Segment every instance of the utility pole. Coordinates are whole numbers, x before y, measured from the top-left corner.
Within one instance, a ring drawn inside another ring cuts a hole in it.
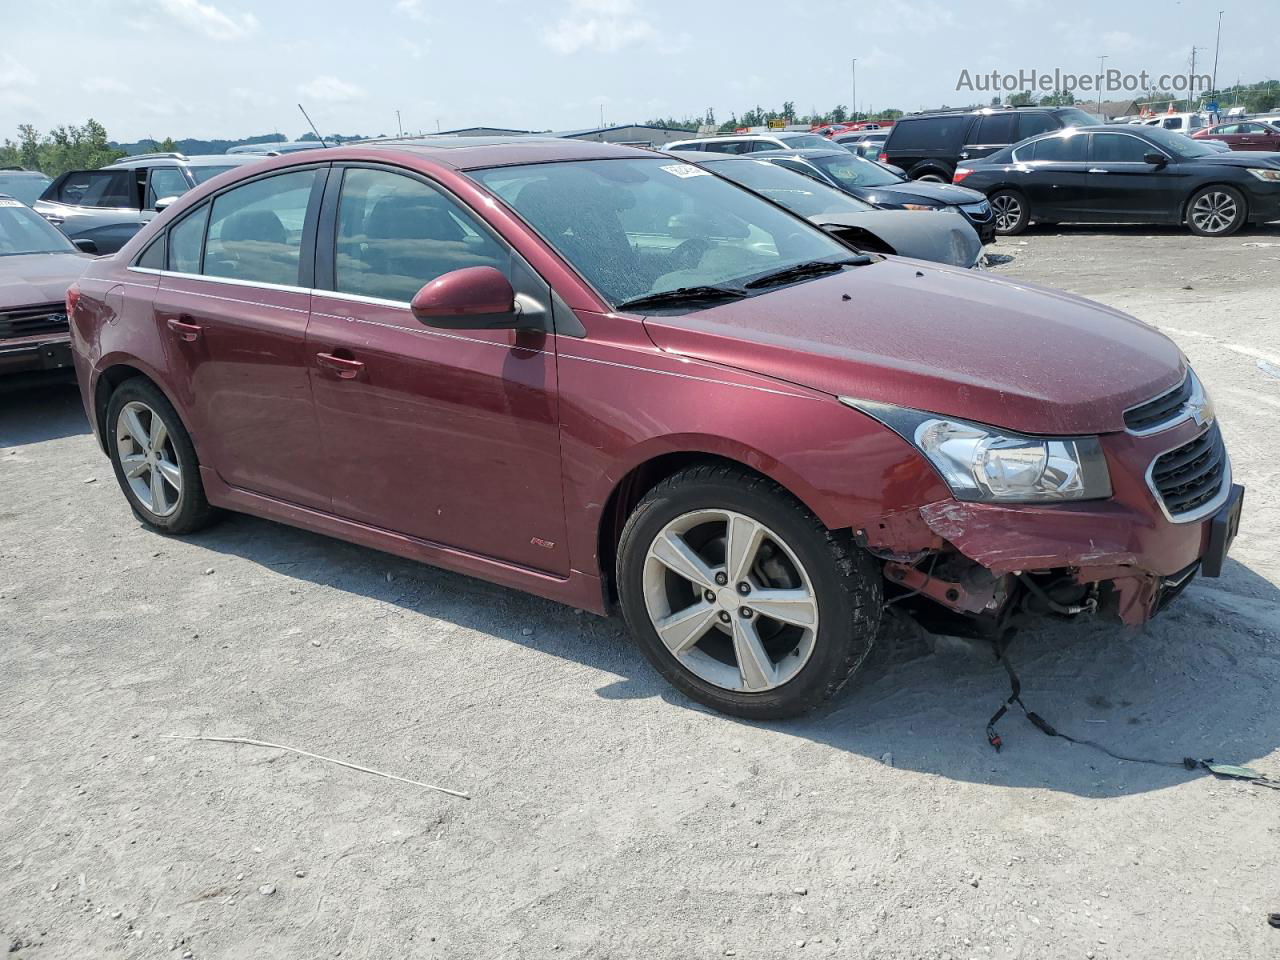
[[[402,127],[400,110],[396,110],[398,133],[399,137],[403,139],[403,127]]]
[[[1217,92],[1216,77],[1218,67],[1220,46],[1221,26],[1224,11],[1220,10],[1218,19],[1217,30],[1215,41],[1215,53],[1212,80],[1212,86],[1215,96]]]
[[[1187,101],[1187,112],[1193,112],[1192,103],[1192,91],[1194,83],[1197,56],[1197,52],[1206,48],[1201,47],[1197,47],[1193,45],[1191,49],[1190,66],[1190,72],[1188,78]]]
[[[1109,58],[1108,55],[1099,55],[1099,77],[1097,107],[1098,115],[1105,123],[1107,118],[1102,115],[1102,78],[1104,74],[1104,68],[1105,60]]]
[[[851,63],[852,89],[851,111],[852,113],[851,120],[856,121],[857,117],[856,75],[856,68],[857,58],[852,58]]]

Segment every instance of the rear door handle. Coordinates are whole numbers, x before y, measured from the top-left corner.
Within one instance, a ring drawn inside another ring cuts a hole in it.
[[[336,372],[339,378],[348,380],[355,379],[361,375],[366,365],[360,361],[337,356],[331,353],[321,352],[316,354],[317,361],[321,367]]]
[[[1109,172],[1107,169],[1099,168],[1090,168],[1087,172],[1091,174],[1105,174]]]
[[[184,315],[180,318],[170,318],[166,321],[168,326],[183,342],[194,342],[198,340],[202,332],[202,328],[198,325],[191,322],[189,316]]]

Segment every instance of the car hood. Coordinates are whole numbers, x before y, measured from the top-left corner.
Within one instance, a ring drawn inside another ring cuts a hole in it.
[[[1229,153],[1222,153],[1211,156],[1192,158],[1184,162],[1219,166],[1250,167],[1261,167],[1280,168],[1280,153],[1263,151],[1234,151]]]
[[[80,276],[91,257],[74,253],[60,254],[41,253],[0,256],[0,310],[62,302],[70,284]]]
[[[670,352],[759,373],[828,393],[951,415],[1033,434],[1064,435],[1123,431],[1123,410],[1176,386],[1186,370],[1181,352],[1167,337],[1126,314],[1072,295],[997,278],[990,275],[892,258],[682,316],[648,316],[644,322],[655,345]]]
[[[962,205],[983,202],[986,198],[984,194],[966,187],[949,184],[915,181],[905,182],[872,187],[863,187],[858,190],[859,197],[870,202],[879,204],[930,203],[952,205]]]
[[[982,243],[976,232],[964,218],[953,212],[922,212],[879,210],[862,213],[820,214],[810,217],[810,221],[857,247],[857,231],[865,230],[878,237],[899,255],[968,269],[976,264],[982,252]]]

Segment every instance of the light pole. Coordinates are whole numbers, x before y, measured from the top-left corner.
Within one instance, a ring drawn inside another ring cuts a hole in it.
[[[1102,80],[1104,73],[1104,68],[1105,60],[1108,59],[1108,55],[1099,55],[1099,78],[1097,107],[1099,118],[1105,122],[1107,119],[1102,113]]]
[[[1219,10],[1219,14],[1215,42],[1215,54],[1212,81],[1213,93],[1217,95],[1216,76],[1218,67],[1222,18],[1224,11]]]
[[[852,101],[850,110],[851,114],[851,120],[856,121],[857,108],[856,85],[856,68],[857,58],[851,58],[851,64],[852,86]]]

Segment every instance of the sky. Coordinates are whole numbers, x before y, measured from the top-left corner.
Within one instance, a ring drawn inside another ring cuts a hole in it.
[[[1134,73],[1185,73],[1193,44],[1206,71],[1211,70],[1219,9],[1224,9],[1218,84],[1280,77],[1274,45],[1256,38],[1280,36],[1280,1],[1180,0],[1003,0],[988,4],[952,4],[929,0],[731,0],[308,0],[0,0],[0,139],[15,136],[18,123],[47,127],[95,118],[119,141],[171,137],[236,138],[279,131],[292,138],[308,130],[296,104],[302,101],[323,133],[395,134],[399,109],[405,133],[485,124],[522,129],[571,129],[669,116],[698,116],[711,107],[720,121],[759,103],[767,109],[792,99],[801,113],[851,103],[854,67],[859,109],[914,109],[989,100],[991,95],[956,91],[961,71],[1061,70],[1093,73],[1104,54],[1107,67]]]

